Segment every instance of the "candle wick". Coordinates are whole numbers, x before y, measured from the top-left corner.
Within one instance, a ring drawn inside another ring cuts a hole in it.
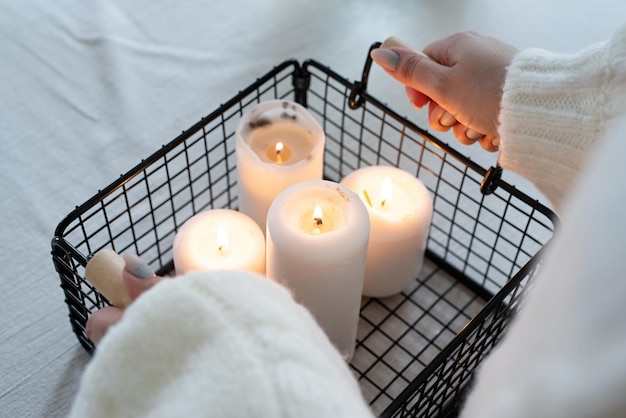
[[[382,184],[381,191],[381,208],[383,208],[384,209],[388,202],[388,200],[391,200],[392,196],[392,188],[393,186],[390,178],[389,177],[385,177]]]
[[[319,226],[323,224],[323,222],[322,218],[316,217],[314,219],[315,225]]]
[[[366,201],[371,208],[373,206],[371,200],[367,191],[367,190],[364,189],[363,192],[364,198],[365,196]]]
[[[283,143],[281,142],[277,142],[275,148],[274,147],[276,156],[280,156],[281,153],[284,147]]]
[[[280,147],[276,147],[275,152],[275,154],[276,162],[280,164],[281,162],[282,164],[282,146]]]

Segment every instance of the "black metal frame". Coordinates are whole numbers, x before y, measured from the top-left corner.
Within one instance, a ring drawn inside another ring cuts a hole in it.
[[[314,60],[283,62],[71,212],[59,223],[52,241],[52,258],[64,292],[72,328],[83,347],[91,353],[95,348],[83,329],[90,313],[108,304],[107,300],[84,279],[84,269],[89,257],[102,248],[112,248],[121,253],[128,251],[142,256],[160,275],[173,271],[171,249],[174,233],[191,215],[209,208],[237,208],[234,132],[238,120],[250,107],[262,101],[277,98],[294,100],[304,105],[321,123],[327,135],[324,177],[337,181],[361,166],[379,164],[399,166],[422,180],[434,197],[434,217],[428,241],[426,268],[411,288],[396,297],[363,300],[356,353],[351,365],[373,410],[381,416],[453,417],[478,365],[502,336],[537,266],[542,248],[550,240],[558,220],[552,211],[500,178],[500,168],[483,168],[367,93],[367,83],[371,62],[368,53],[361,81],[351,82]]]

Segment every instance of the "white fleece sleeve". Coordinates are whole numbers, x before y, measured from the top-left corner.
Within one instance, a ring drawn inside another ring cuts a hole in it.
[[[624,416],[626,409],[626,283],[624,276],[624,244],[626,229],[623,213],[626,206],[626,189],[622,184],[626,176],[626,107],[624,103],[624,87],[626,83],[626,38],[623,28],[606,47],[597,46],[576,58],[552,61],[543,53],[536,61],[549,69],[542,73],[536,65],[528,80],[546,79],[553,70],[561,74],[569,67],[569,76],[555,79],[560,88],[566,88],[563,101],[554,100],[558,91],[545,86],[545,96],[551,99],[537,106],[530,96],[543,97],[538,83],[528,83],[531,93],[525,96],[523,90],[515,88],[516,103],[511,104],[512,89],[507,92],[508,107],[504,116],[505,122],[516,121],[516,127],[506,126],[504,132],[515,132],[516,138],[509,136],[504,149],[504,161],[517,167],[528,162],[524,159],[540,159],[526,171],[558,199],[568,188],[572,188],[560,229],[548,249],[542,266],[526,296],[521,310],[500,343],[481,365],[460,418],[611,418]],[[577,175],[580,164],[586,166],[572,189],[573,180],[558,177]],[[570,66],[577,59],[582,73],[578,78]],[[595,86],[584,92],[584,78]],[[513,68],[512,78],[521,69],[519,60]],[[592,57],[607,66],[599,71]],[[592,146],[598,150],[585,161],[587,153]],[[513,115],[513,109],[520,109],[522,116]],[[589,119],[583,128],[579,126],[584,118]],[[559,114],[565,122],[557,126]],[[582,128],[583,135],[572,139]]]
[[[176,279],[164,281],[148,291],[126,309],[123,320],[110,329],[99,345],[94,357],[85,371],[70,417],[224,417],[283,417],[322,418],[373,417],[348,366],[307,310],[295,302],[289,292],[280,285],[261,276],[242,272],[217,272],[213,273],[191,273]]]
[[[626,223],[623,218],[623,209],[626,205],[626,190],[621,183],[626,177],[626,166],[623,162],[626,151],[626,114],[618,121],[614,121],[599,149],[590,159],[588,169],[569,203],[561,228],[547,252],[544,263],[525,298],[522,308],[502,340],[480,367],[473,387],[466,401],[461,418],[613,418],[626,416],[626,281],[624,275],[624,240],[626,236]]]
[[[521,52],[515,57],[508,70],[503,92],[501,107],[499,132],[501,137],[499,162],[502,167],[518,173],[532,182],[549,200],[560,211],[584,168],[588,156],[607,129],[607,122],[622,110],[626,93],[626,85],[624,78],[624,61],[626,57],[626,26],[622,26],[609,41],[592,46],[575,55],[559,55],[537,49],[529,49]]]

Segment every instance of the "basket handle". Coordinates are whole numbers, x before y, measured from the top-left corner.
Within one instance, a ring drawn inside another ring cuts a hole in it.
[[[378,48],[383,44],[380,42],[375,42],[370,46],[364,66],[362,73],[361,80],[354,83],[351,92],[350,92],[348,104],[351,109],[356,109],[362,106],[364,102],[362,95],[366,90],[370,71],[373,62],[370,53],[373,50]]]

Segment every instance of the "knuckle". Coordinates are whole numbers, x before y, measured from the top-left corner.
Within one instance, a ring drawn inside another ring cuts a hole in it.
[[[402,71],[403,75],[409,79],[415,77],[419,76],[419,66],[422,59],[423,58],[416,54],[410,56],[403,62]]]
[[[423,66],[422,61],[424,58],[418,55],[412,55],[403,61],[400,70],[402,75],[408,82],[420,80],[422,85],[425,81],[429,86],[431,90],[435,91],[444,96],[449,93],[449,87],[448,76],[446,72],[441,72],[429,71],[428,68]]]

